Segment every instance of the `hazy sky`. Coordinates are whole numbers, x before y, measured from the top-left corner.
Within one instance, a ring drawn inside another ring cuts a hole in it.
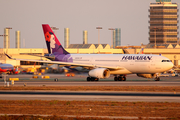
[[[56,34],[62,45],[64,46],[64,28],[70,28],[70,44],[83,44],[83,30],[88,30],[88,43],[98,44],[98,31],[95,27],[100,26],[104,28],[100,32],[100,44],[111,44],[111,31],[107,28],[121,28],[121,45],[139,45],[142,43],[146,44],[149,42],[148,37],[149,37],[148,33],[149,19],[148,17],[149,13],[148,11],[150,3],[155,3],[155,0],[0,0],[0,35],[4,34],[4,27],[12,27],[12,30],[10,30],[10,47],[15,49],[15,31],[21,31],[21,46],[23,49],[23,41],[25,41],[25,48],[46,48],[45,41],[42,29],[42,24],[48,24],[59,28]],[[0,37],[0,48],[4,47],[3,46],[3,37]],[[180,0],[172,0],[172,2],[180,3]],[[180,26],[180,23],[177,25]],[[180,9],[179,5],[178,8]]]

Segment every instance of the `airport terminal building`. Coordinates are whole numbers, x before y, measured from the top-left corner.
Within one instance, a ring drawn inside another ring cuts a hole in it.
[[[176,67],[180,67],[180,47],[178,35],[179,34],[178,30],[179,28],[178,24],[179,22],[178,17],[179,17],[178,13],[179,11],[178,7],[178,3],[172,3],[171,0],[156,0],[156,3],[150,3],[149,10],[149,44],[145,45],[137,46],[122,46],[120,45],[121,39],[121,29],[116,29],[118,30],[118,34],[112,34],[114,35],[113,39],[117,38],[116,40],[116,44],[114,45],[113,43],[113,48],[108,44],[88,44],[87,39],[88,41],[88,34],[85,30],[83,34],[83,38],[84,44],[70,44],[69,46],[69,38],[70,34],[69,29],[65,28],[65,48],[69,53],[76,54],[139,54],[141,48],[144,48],[143,54],[154,54],[158,55],[160,54],[170,59]],[[41,48],[21,48],[20,45],[20,31],[16,31],[16,48],[9,48],[9,29],[11,28],[5,28],[4,43],[4,48],[0,48],[0,63],[9,63],[15,66],[27,67],[36,65],[36,67],[41,67],[42,63],[25,62],[13,60],[11,60],[4,55],[4,53],[6,53],[12,57],[15,58],[27,59],[46,60],[48,60],[42,57],[38,57],[38,56],[42,56],[48,53],[47,49]]]
[[[96,49],[95,45],[91,44],[89,44],[87,48],[67,48],[66,50],[71,53],[74,54],[115,54],[139,54],[140,51],[142,47],[144,47],[143,53],[146,54],[154,54],[158,55],[160,54],[168,58],[173,62],[176,67],[180,66],[180,46],[179,44],[173,45],[175,44],[167,44],[164,46],[157,46],[157,48],[148,48],[148,44],[147,47],[142,46],[120,46],[115,48],[117,49],[109,48],[106,46],[108,48],[103,48],[102,45],[99,45]],[[0,62],[3,63],[9,63],[15,66],[27,67],[36,65],[36,67],[40,67],[42,65],[41,63],[25,62],[13,60],[10,59],[5,56],[4,53],[6,53],[12,57],[16,58],[27,59],[46,60],[48,59],[41,57],[37,57],[48,53],[47,49],[35,48],[18,48],[20,49],[14,48],[10,48],[8,49],[0,49]],[[77,46],[77,43],[76,45],[73,46]],[[72,46],[74,45],[69,45]]]

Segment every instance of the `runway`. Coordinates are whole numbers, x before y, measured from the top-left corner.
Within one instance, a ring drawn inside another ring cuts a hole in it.
[[[144,93],[140,92],[91,92],[77,91],[79,92],[74,91],[68,92],[70,91],[0,91],[0,100],[38,100],[36,99],[43,100],[71,100],[69,101],[76,100],[83,100],[87,101],[91,100],[96,101],[119,101],[126,102],[124,101],[134,102],[138,102],[136,101],[143,102],[180,102],[180,94],[168,93],[156,93],[148,92]]]
[[[130,81],[104,81],[92,82],[88,82],[86,81],[82,82],[76,81],[78,82],[70,81],[66,82],[62,81],[54,82],[56,81],[25,81],[19,82],[21,81],[15,81],[14,84],[14,86],[24,86],[25,83],[28,86],[180,86],[180,82],[163,81],[141,81],[143,82],[139,81],[132,82]],[[4,84],[4,82],[0,82],[0,86],[3,86]]]
[[[87,82],[86,77],[87,79],[88,74],[86,73],[82,73],[84,74],[77,74],[73,77],[66,77],[65,74],[52,74],[38,75],[35,76],[38,76],[38,79],[33,79],[33,76],[35,75],[30,74],[23,74],[13,75],[9,75],[8,74],[7,79],[10,78],[19,78],[21,82],[22,81],[25,81],[23,82],[28,81],[54,81],[54,79],[58,79],[58,81],[69,82]],[[150,79],[148,78],[139,77],[135,74],[129,74],[131,75],[127,75],[127,77],[125,78],[127,78],[126,82],[130,81],[131,82],[138,82],[136,81],[145,82],[149,82],[147,81],[153,82],[151,81],[155,82],[153,78]],[[160,77],[160,82],[167,82],[165,81],[172,82],[180,82],[180,77],[174,77],[170,76],[168,77]],[[110,78],[105,79],[101,79],[97,82],[108,82],[106,81],[111,82],[109,81],[114,82],[115,82],[113,76],[108,77]],[[42,76],[48,76],[51,78],[47,79],[42,79]],[[0,77],[0,81],[2,81],[5,79],[1,78]]]
[[[132,92],[107,92],[109,91],[104,92],[96,91],[97,92],[83,91],[78,92],[76,91],[39,91],[35,90],[37,91],[0,91],[0,100],[54,100],[80,100],[107,101],[121,101],[138,102],[136,101],[143,102],[180,102],[180,93],[164,93]],[[94,81],[89,81],[91,82],[86,81],[86,75],[77,75],[74,77],[66,77],[63,75],[54,74],[50,74],[50,79],[32,79],[32,75],[17,75],[19,76],[14,75],[8,76],[11,77],[19,77],[20,79],[21,80],[17,81],[14,82],[14,86],[24,86],[25,83],[27,87],[28,86],[180,86],[180,81],[179,77],[164,77],[159,81],[155,81],[152,79],[141,78],[136,76],[137,75],[131,75],[127,76],[127,81],[114,81],[112,75],[109,79],[101,80],[96,82]],[[2,80],[1,79],[0,86],[4,86],[4,81]],[[58,78],[58,81],[54,81],[54,78]]]
[[[18,75],[9,75],[8,78],[18,78],[21,80],[13,82],[15,83],[14,86],[22,86],[25,84],[28,86],[67,86],[180,86],[180,78],[178,77],[161,77],[161,80],[159,81],[154,81],[153,79],[149,79],[138,77],[135,75],[128,75],[127,77],[127,81],[114,81],[112,75],[110,78],[106,79],[101,79],[98,81],[86,81],[87,74],[79,74],[74,77],[67,77],[62,74],[47,74],[47,76],[50,76],[50,79],[43,79],[39,78],[41,77],[40,75],[38,79],[33,79],[32,76],[34,75],[24,74],[20,74]],[[1,79],[0,83],[0,87],[4,85],[4,81],[5,80]],[[58,80],[56,83],[54,80],[56,77]]]

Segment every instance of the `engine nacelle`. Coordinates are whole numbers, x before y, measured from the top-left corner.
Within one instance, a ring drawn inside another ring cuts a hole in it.
[[[90,77],[101,78],[108,78],[110,75],[110,70],[105,68],[97,68],[89,71],[89,75]]]
[[[156,76],[156,74],[137,74],[138,77],[151,78],[155,78]]]

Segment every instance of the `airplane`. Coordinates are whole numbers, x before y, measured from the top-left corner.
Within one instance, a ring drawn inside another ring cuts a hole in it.
[[[81,67],[85,68],[89,70],[88,74],[87,81],[97,81],[100,79],[110,78],[110,75],[114,75],[114,81],[125,81],[126,79],[126,75],[129,74],[138,74],[136,75],[140,77],[151,78],[155,78],[155,81],[159,81],[160,79],[158,75],[155,73],[160,73],[168,70],[172,68],[173,67],[173,63],[167,58],[162,56],[149,54],[71,54],[65,50],[50,27],[48,24],[42,24],[42,26],[48,51],[49,54],[45,54],[44,57],[52,61],[49,61],[37,60],[19,59],[13,58],[6,54],[5,54],[8,58],[16,60],[26,61],[39,62],[54,64],[58,64],[62,66],[69,66],[73,68],[77,67]]]
[[[18,74],[18,72],[15,68],[14,70],[14,66],[10,64],[4,64],[0,63],[0,74],[4,73],[11,74]]]

